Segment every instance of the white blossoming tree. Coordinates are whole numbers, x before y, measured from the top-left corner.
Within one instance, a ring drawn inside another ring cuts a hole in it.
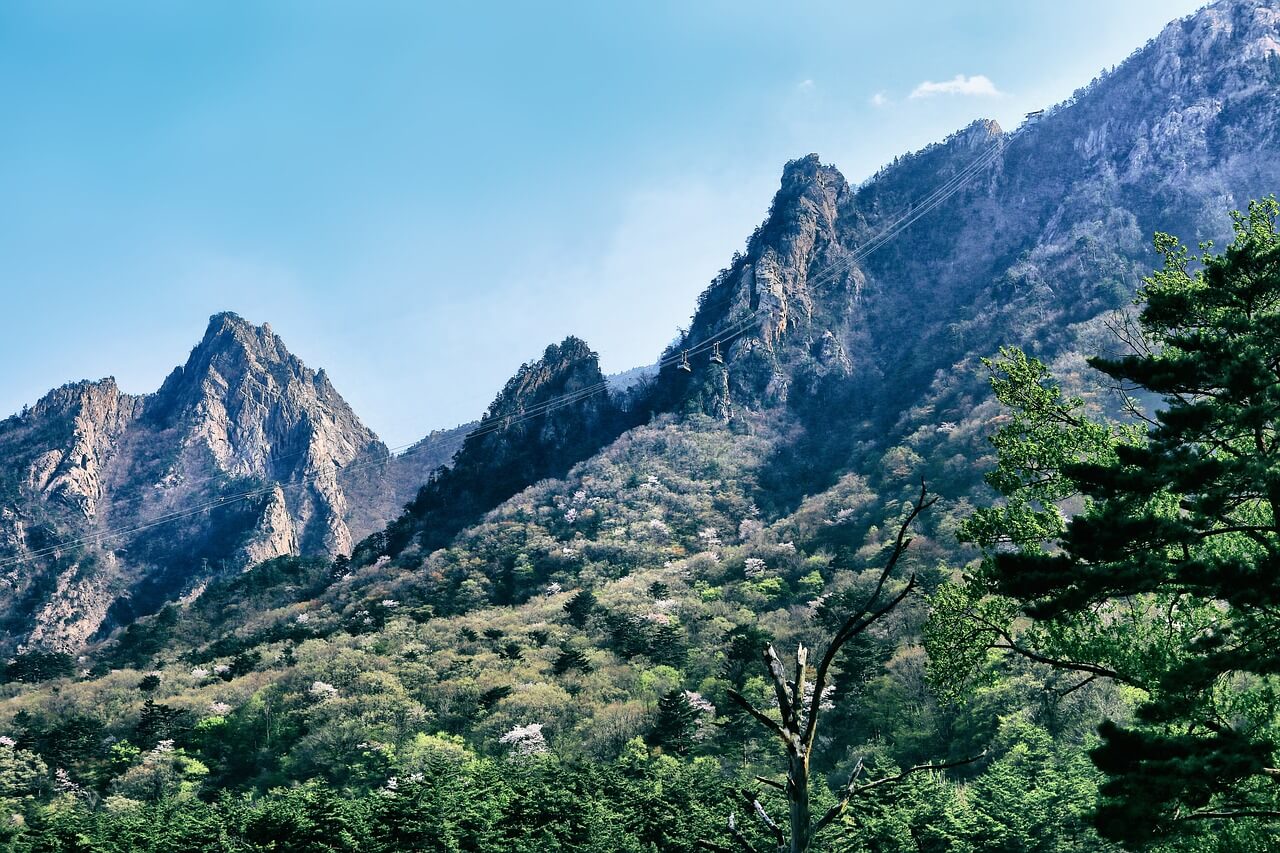
[[[314,681],[309,690],[311,696],[321,701],[337,697],[338,693],[338,689],[333,685],[322,681]]]
[[[509,747],[512,756],[523,757],[544,754],[549,750],[542,731],[543,725],[539,723],[532,723],[521,726],[516,726],[498,739],[500,743]]]

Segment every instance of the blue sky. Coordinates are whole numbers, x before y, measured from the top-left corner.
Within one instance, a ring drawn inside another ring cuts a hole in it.
[[[1177,0],[953,0],[866,2],[425,3],[421,2],[77,2],[12,0],[0,6],[0,98],[6,116],[0,140],[0,413],[12,412],[64,381],[113,375],[128,392],[151,392],[198,340],[210,314],[227,309],[272,326],[308,365],[323,367],[363,419],[392,445],[477,416],[516,367],[568,333],[586,338],[611,372],[651,361],[688,319],[698,293],[763,217],[785,160],[816,151],[856,182],[901,152],[916,149],[982,116],[1014,127],[1023,112],[1059,101],[1200,3]]]

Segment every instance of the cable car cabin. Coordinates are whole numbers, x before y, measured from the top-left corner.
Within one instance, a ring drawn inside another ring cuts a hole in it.
[[[719,341],[716,341],[713,345],[713,349],[710,361],[717,364],[724,364],[723,358],[721,354]]]
[[[692,373],[692,368],[688,360],[687,350],[682,353],[682,359],[678,369]]]

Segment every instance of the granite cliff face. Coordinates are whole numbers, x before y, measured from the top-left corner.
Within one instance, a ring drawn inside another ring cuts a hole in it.
[[[701,352],[691,374],[669,365],[658,378],[655,409],[695,409],[727,420],[746,410],[783,412],[796,418],[805,432],[793,457],[809,457],[833,472],[859,465],[856,447],[882,446],[923,426],[922,411],[941,422],[960,420],[975,400],[974,362],[1005,344],[1019,344],[1052,359],[1074,348],[1079,327],[1129,303],[1156,258],[1149,242],[1154,231],[1172,232],[1192,245],[1230,235],[1229,211],[1280,188],[1280,4],[1264,0],[1224,0],[1166,27],[1158,37],[1036,121],[1009,132],[990,121],[977,121],[938,144],[900,158],[856,188],[814,154],[787,164],[769,215],[741,252],[703,294],[689,332],[668,354],[723,340],[723,367]],[[890,242],[854,262],[853,254],[963,169],[1002,145],[994,160],[941,206],[925,214]]]
[[[156,393],[137,397],[122,393],[112,379],[68,385],[49,393],[34,406],[0,424],[0,450],[7,461],[0,479],[0,601],[6,640],[71,650],[101,631],[126,622],[194,589],[217,572],[239,569],[284,554],[349,554],[355,539],[384,524],[394,511],[379,517],[365,509],[370,493],[401,502],[411,493],[403,481],[427,474],[419,468],[429,452],[409,462],[390,458],[386,447],[362,424],[323,374],[304,366],[265,325],[257,327],[230,313],[213,316],[203,339]],[[103,538],[108,530],[133,530],[128,537]],[[362,511],[351,510],[352,493]]]
[[[346,524],[347,502],[337,471],[359,459],[371,459],[387,453],[374,434],[363,425],[330,384],[323,371],[313,372],[287,350],[268,325],[254,326],[229,313],[214,316],[204,338],[184,366],[175,370],[147,403],[144,424],[155,439],[171,431],[180,431],[184,473],[204,467],[229,477],[298,485],[287,493],[278,492],[266,503],[287,509],[292,539],[279,529],[264,534],[277,547],[257,551],[272,557],[290,547],[309,553],[349,553],[353,538]],[[142,469],[136,474],[169,473]],[[283,520],[284,514],[278,509],[273,515]]]

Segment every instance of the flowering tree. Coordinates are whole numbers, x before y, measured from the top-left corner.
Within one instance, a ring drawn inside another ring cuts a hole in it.
[[[546,740],[542,732],[543,725],[539,723],[533,723],[515,727],[499,738],[499,742],[510,747],[512,756],[523,757],[544,754],[548,751]]]

